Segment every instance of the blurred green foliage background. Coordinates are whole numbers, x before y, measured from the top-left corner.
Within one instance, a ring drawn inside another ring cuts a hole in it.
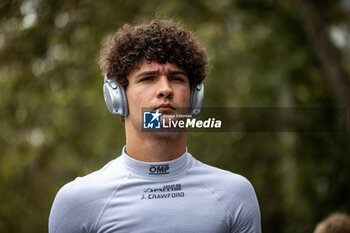
[[[166,1],[154,0],[106,0],[102,1],[84,0],[77,1],[65,0],[0,0],[0,232],[47,232],[49,211],[55,195],[61,186],[78,176],[82,176],[100,168],[120,154],[125,141],[123,124],[106,109],[102,94],[103,79],[97,63],[101,46],[104,38],[125,23],[137,24],[147,22],[154,18],[171,18],[187,26],[207,48],[212,61],[212,68],[205,82],[206,88],[205,107],[272,107],[349,106],[350,10],[350,0],[324,0],[320,1],[294,0],[277,1],[269,0],[170,0]],[[312,232],[316,223],[334,211],[350,212],[350,150],[348,133],[282,132],[270,132],[250,133],[246,132],[212,133],[199,132],[188,134],[188,149],[200,161],[247,176],[254,186],[260,203],[263,232],[300,233]]]

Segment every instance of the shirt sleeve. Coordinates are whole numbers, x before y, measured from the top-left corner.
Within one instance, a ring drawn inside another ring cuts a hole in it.
[[[57,194],[53,203],[50,214],[49,219],[49,233],[74,233],[91,232],[93,225],[92,215],[94,211],[91,211],[94,205],[94,201],[86,200],[83,193],[79,191],[79,187],[75,187],[74,183],[70,183],[61,188],[61,189]]]
[[[240,210],[240,212],[234,222],[231,231],[231,233],[261,233],[261,227],[260,212],[258,204],[253,200],[252,199],[252,203],[242,203]]]
[[[231,231],[231,233],[261,233],[261,219],[259,206],[257,198],[253,187],[249,181],[246,178],[242,177],[243,178],[240,190],[236,194],[231,196],[230,204],[228,204],[232,209],[230,211],[233,217],[233,221]]]

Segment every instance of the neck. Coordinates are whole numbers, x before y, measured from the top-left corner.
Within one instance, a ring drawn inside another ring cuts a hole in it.
[[[132,126],[130,130],[126,128],[126,147],[125,152],[131,157],[137,160],[145,162],[161,162],[173,160],[179,157],[186,152],[186,136],[185,132],[183,132],[159,133],[142,132],[135,130]]]

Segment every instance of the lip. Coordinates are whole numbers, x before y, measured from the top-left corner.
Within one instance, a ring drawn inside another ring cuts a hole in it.
[[[175,108],[169,103],[164,103],[159,105],[154,109],[157,110],[163,111],[168,110],[175,110]]]

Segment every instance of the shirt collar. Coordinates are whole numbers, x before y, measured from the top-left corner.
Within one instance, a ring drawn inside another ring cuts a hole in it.
[[[137,176],[152,179],[166,179],[172,177],[180,176],[186,173],[186,172],[191,166],[191,155],[187,151],[187,147],[185,153],[178,158],[177,159],[163,162],[145,162],[134,159],[127,155],[125,151],[126,146],[124,146],[122,152],[122,156],[123,162],[126,168],[133,174]]]

